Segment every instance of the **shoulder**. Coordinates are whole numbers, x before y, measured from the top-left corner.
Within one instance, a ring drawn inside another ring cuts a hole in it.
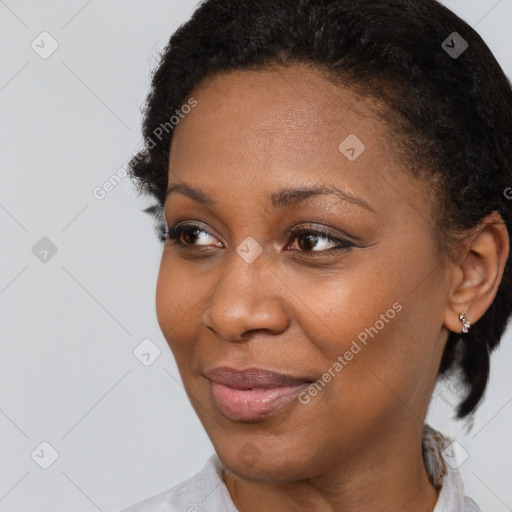
[[[193,476],[168,490],[136,504],[119,512],[196,512],[200,511],[209,512],[237,512],[232,502],[221,475],[222,465],[217,455],[213,454],[208,460],[202,470]]]

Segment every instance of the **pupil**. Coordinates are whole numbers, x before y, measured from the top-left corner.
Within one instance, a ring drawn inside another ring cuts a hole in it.
[[[299,247],[303,250],[308,250],[312,248],[317,242],[318,238],[316,235],[303,235],[301,239],[309,241],[305,244],[300,244],[299,242]]]
[[[185,236],[185,240],[187,244],[193,244],[193,243],[197,237],[198,229],[189,230],[185,231],[184,236]]]

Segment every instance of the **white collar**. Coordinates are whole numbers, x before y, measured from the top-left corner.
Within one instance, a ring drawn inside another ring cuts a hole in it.
[[[454,458],[454,448],[450,445],[454,442],[425,423],[422,438],[422,451],[427,473],[432,483],[440,492],[433,512],[480,512],[479,508],[473,500],[465,496],[464,486]],[[446,459],[455,461],[448,464]]]

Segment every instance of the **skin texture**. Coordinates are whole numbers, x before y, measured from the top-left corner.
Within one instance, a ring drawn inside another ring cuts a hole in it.
[[[494,300],[508,252],[507,230],[496,215],[461,241],[453,260],[440,253],[432,230],[433,208],[430,185],[409,176],[399,159],[393,134],[375,113],[376,104],[330,82],[312,68],[297,65],[260,71],[233,72],[208,79],[191,94],[199,103],[176,128],[170,154],[169,185],[186,183],[210,194],[219,204],[212,209],[181,193],[169,194],[164,208],[167,226],[193,222],[207,231],[180,236],[185,248],[166,240],[157,283],[156,300],[158,322],[175,357],[185,389],[221,460],[229,470],[225,480],[236,507],[243,512],[266,510],[420,512],[433,511],[438,493],[428,480],[421,453],[421,432],[449,330],[461,331],[459,313],[465,311],[469,322],[476,322]],[[214,403],[205,371],[215,366],[261,367],[317,381],[350,347],[359,334],[376,323],[397,302],[401,308],[307,405],[295,400],[271,416],[254,421],[234,421],[224,416]],[[367,202],[369,209],[331,195],[317,195],[297,204],[274,209],[268,197],[283,188],[319,185],[335,185]],[[289,234],[293,230],[310,225],[335,236],[347,235],[355,245],[340,251],[327,251],[338,243]],[[355,161],[349,161],[337,147],[350,134],[356,134],[367,148]],[[251,235],[264,251],[249,265],[235,249]]]

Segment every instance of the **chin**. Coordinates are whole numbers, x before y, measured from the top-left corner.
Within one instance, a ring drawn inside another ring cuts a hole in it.
[[[262,482],[271,480],[286,481],[293,481],[307,478],[311,472],[311,454],[306,454],[303,449],[298,448],[298,446],[305,446],[306,440],[298,440],[294,443],[288,443],[284,444],[282,439],[275,437],[270,440],[264,436],[254,436],[254,440],[247,436],[235,443],[233,438],[228,439],[225,444],[220,443],[214,444],[216,452],[223,463],[234,475],[245,480]]]

